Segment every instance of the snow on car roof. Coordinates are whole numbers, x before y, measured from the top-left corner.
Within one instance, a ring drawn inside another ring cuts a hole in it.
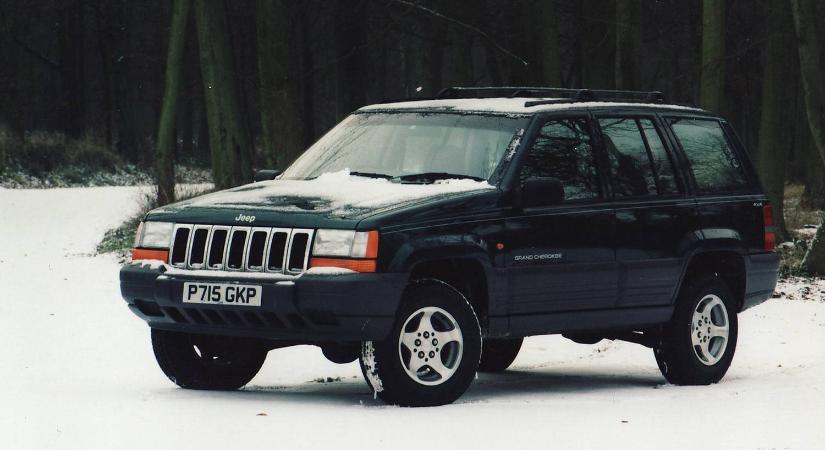
[[[360,112],[378,111],[429,110],[443,112],[453,111],[458,112],[485,112],[511,114],[531,114],[539,112],[556,111],[577,108],[632,107],[644,107],[671,110],[678,110],[704,112],[702,109],[686,106],[652,103],[600,102],[570,102],[525,106],[526,102],[550,100],[566,100],[559,98],[532,98],[517,97],[513,98],[472,98],[406,101],[400,102],[370,105],[360,108]]]

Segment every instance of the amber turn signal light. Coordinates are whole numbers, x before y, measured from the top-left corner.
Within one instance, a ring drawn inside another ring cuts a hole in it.
[[[159,260],[168,263],[169,254],[169,250],[159,250],[136,248],[132,250],[132,261],[145,260]]]
[[[310,268],[321,267],[333,267],[347,269],[357,272],[376,272],[376,260],[372,259],[350,259],[328,258],[316,258],[314,257],[310,259]]]

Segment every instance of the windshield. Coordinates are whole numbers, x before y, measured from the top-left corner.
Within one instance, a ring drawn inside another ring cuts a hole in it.
[[[353,175],[405,179],[473,178],[486,180],[490,177],[518,130],[524,127],[528,119],[524,117],[513,117],[434,113],[368,113],[351,115],[331,130],[311,147],[283,173],[282,179],[312,179],[324,174],[348,169]]]

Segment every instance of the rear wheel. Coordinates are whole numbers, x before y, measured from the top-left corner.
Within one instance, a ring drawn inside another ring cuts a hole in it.
[[[369,341],[363,343],[360,360],[361,368],[366,380],[381,399],[388,403],[404,406],[434,406],[452,403],[464,393],[473,380],[478,367],[481,350],[481,330],[473,308],[459,291],[440,281],[431,280],[412,284],[407,289],[404,303],[399,314],[399,319],[389,339],[381,342]]]
[[[738,329],[737,312],[735,298],[726,284],[714,275],[702,275],[691,280],[685,285],[677,303],[673,318],[664,328],[662,338],[654,350],[658,366],[669,383],[685,385],[704,385],[718,382],[724,376],[732,361],[737,341]]]
[[[248,383],[258,372],[262,366],[267,354],[267,348],[258,341],[244,338],[200,335],[152,329],[151,334],[154,353],[157,361],[162,370],[170,380],[182,388],[212,390],[236,390]]]
[[[523,343],[523,338],[516,338],[512,339],[483,339],[481,362],[479,366],[479,371],[484,372],[500,372],[506,370],[513,362],[517,356]]]

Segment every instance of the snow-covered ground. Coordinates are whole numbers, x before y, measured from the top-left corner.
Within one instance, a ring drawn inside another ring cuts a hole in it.
[[[482,375],[456,404],[437,408],[409,409],[386,406],[376,400],[361,378],[357,364],[337,365],[327,362],[316,347],[299,347],[272,351],[262,371],[244,391],[224,393],[187,391],[175,387],[158,370],[150,348],[148,327],[128,311],[119,296],[118,265],[114,258],[90,255],[103,232],[133,211],[140,197],[139,188],[98,188],[38,190],[0,190],[0,426],[0,449],[103,448],[343,449],[356,448],[417,449],[474,448],[778,448],[825,449],[825,304],[820,284],[802,299],[775,299],[740,316],[740,344],[730,372],[720,384],[704,387],[667,386],[657,370],[651,350],[631,344],[604,341],[594,346],[577,345],[558,337],[539,337],[528,339],[512,370],[500,375]],[[798,286],[785,285],[784,292],[799,292]]]

